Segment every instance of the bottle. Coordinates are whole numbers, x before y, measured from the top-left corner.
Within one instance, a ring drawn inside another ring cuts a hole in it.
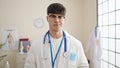
[[[8,61],[7,61],[5,65],[5,68],[10,68],[10,65]]]
[[[23,42],[21,40],[20,45],[20,54],[23,54]]]

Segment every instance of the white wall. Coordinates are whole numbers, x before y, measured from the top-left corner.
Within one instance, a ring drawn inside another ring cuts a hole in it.
[[[82,17],[82,7],[83,9],[82,4],[82,0],[0,0],[0,28],[15,28],[17,29],[19,33],[19,37],[21,38],[23,37],[27,37],[31,39],[29,40],[33,40],[35,39],[41,35],[47,30],[48,30],[48,25],[46,19],[46,14],[47,16],[46,11],[47,7],[50,3],[57,2],[63,3],[66,7],[67,9],[67,13],[66,22],[64,26],[64,28],[78,39],[80,40],[82,36],[82,25],[80,24],[84,23],[81,21],[83,20]],[[44,19],[45,25],[43,28],[38,29],[33,26],[33,20],[37,18],[39,18],[39,17]],[[79,28],[79,32],[78,30]]]
[[[84,23],[83,24],[84,27],[82,28],[83,30],[83,37],[82,41],[84,46],[84,50],[87,44],[88,39],[92,31],[95,27],[97,22],[97,15],[96,4],[97,6],[96,1],[98,0],[84,0],[84,5],[83,14],[84,12],[83,17],[84,17],[83,20]],[[86,53],[87,58],[89,58],[89,54]]]
[[[50,3],[57,2],[61,3],[65,5],[67,9],[66,22],[64,26],[64,29],[74,36],[78,39],[81,40],[84,46],[85,47],[87,43],[88,38],[90,33],[96,24],[96,0],[0,0],[0,28],[16,28],[18,30],[19,34],[19,38],[28,38],[32,41],[34,40],[41,35],[46,31],[48,30],[48,25],[46,19],[46,11],[47,7]],[[37,18],[43,18],[45,23],[43,28],[38,29],[33,26],[33,20]]]
[[[0,0],[0,28],[16,28],[18,30],[19,34],[19,38],[28,38],[32,41],[39,37],[41,35],[46,31],[48,30],[48,25],[46,19],[46,12],[47,6],[51,3],[56,2],[63,3],[66,7],[67,9],[66,22],[64,26],[64,29],[74,36],[78,39],[81,40],[85,48],[90,33],[96,24],[96,0]],[[43,18],[45,23],[43,28],[38,29],[33,26],[33,20],[37,18]]]

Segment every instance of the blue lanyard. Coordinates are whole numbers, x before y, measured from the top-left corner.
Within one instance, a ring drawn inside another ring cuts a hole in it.
[[[53,54],[52,49],[52,45],[49,33],[49,30],[45,35],[43,40],[43,44],[45,44],[45,40],[47,35],[48,35],[48,42],[50,45],[50,50],[51,58],[52,68],[54,68],[55,62],[60,51],[62,44],[64,38],[64,52],[67,52],[67,48],[66,37],[64,30],[63,33],[63,37],[61,41],[58,49],[56,55],[55,53],[55,58],[53,60],[53,56],[52,52]]]
[[[56,59],[57,59],[58,55],[58,54],[60,51],[62,45],[63,37],[60,43],[59,47],[56,54],[55,53],[55,57],[53,58],[52,45],[50,37],[50,35],[48,34],[50,46],[50,50],[51,58],[52,68],[54,68]]]

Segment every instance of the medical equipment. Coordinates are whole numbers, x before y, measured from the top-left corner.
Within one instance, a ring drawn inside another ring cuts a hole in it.
[[[48,35],[48,43],[50,44],[50,48],[51,58],[52,68],[54,68],[55,62],[57,58],[58,54],[60,51],[62,44],[63,39],[64,41],[64,53],[67,52],[67,46],[66,35],[64,31],[63,32],[63,37],[60,44],[56,54],[54,58],[53,59],[52,49],[52,45],[50,37],[50,35],[49,30],[44,36],[43,40],[43,44],[45,44],[46,38]]]
[[[64,31],[63,32],[64,44],[64,52],[67,52],[67,44],[66,35]],[[45,44],[46,38],[46,37],[49,33],[49,31],[44,35],[43,44]],[[48,36],[49,41],[48,39],[48,43],[50,43],[50,40]]]

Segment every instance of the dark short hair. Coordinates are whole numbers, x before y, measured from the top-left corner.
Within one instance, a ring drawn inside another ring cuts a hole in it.
[[[47,15],[51,14],[49,13],[58,14],[62,14],[64,17],[66,13],[66,9],[62,4],[58,3],[53,3],[49,5],[47,9]]]

